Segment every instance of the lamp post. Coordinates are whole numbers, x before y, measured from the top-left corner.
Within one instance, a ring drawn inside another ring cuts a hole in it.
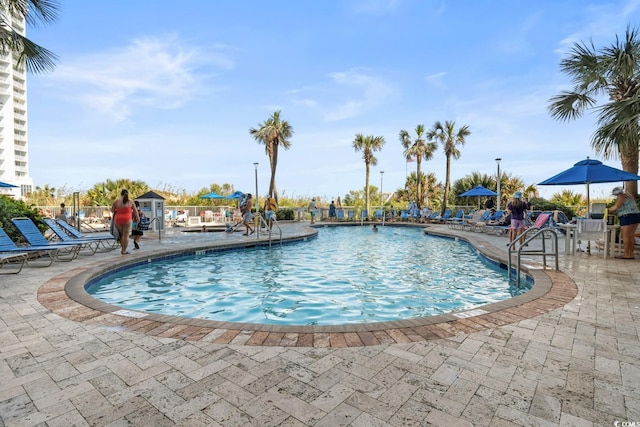
[[[259,208],[258,185],[258,173],[257,171],[259,162],[254,162],[253,164],[255,168],[255,202],[256,212],[254,224],[254,228],[256,232],[256,239],[259,239],[259,230],[260,224],[258,218],[259,212]]]
[[[380,171],[381,182],[380,189],[380,198],[381,216],[382,224],[384,225],[384,213],[383,202],[384,204],[383,198],[383,194],[382,190],[383,184],[383,177],[384,171]]]
[[[501,158],[496,158],[495,160],[497,164],[497,205],[496,210],[498,211],[500,210],[501,192],[501,181],[500,168],[500,164]]]

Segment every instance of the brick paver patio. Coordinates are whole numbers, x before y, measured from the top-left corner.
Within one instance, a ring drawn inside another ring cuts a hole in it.
[[[344,327],[329,331],[319,328],[256,328],[252,326],[193,321],[163,317],[139,318],[115,315],[88,301],[77,288],[87,274],[123,260],[117,251],[42,268],[27,267],[18,275],[0,275],[0,426],[134,425],[145,426],[421,426],[425,425],[530,426],[614,425],[615,420],[640,423],[640,366],[639,355],[640,295],[640,261],[605,259],[597,253],[560,257],[560,272],[540,269],[537,260],[525,260],[538,285],[523,299],[489,307],[475,317],[446,316],[368,327]],[[160,241],[151,234],[146,235],[139,255],[178,250],[216,243],[226,245],[246,241],[246,237],[216,233],[181,233],[172,229]],[[505,238],[476,233],[455,231],[434,225],[429,230],[456,234],[471,241],[490,257],[505,258]],[[304,223],[282,225],[289,237],[307,232]]]

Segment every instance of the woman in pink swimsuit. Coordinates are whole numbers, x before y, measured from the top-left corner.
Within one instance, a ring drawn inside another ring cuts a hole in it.
[[[111,210],[114,215],[114,222],[120,236],[121,254],[130,254],[127,250],[129,242],[129,236],[131,233],[132,222],[134,221],[139,222],[139,215],[133,201],[129,199],[129,195],[128,190],[124,189],[121,192],[121,197],[117,199],[113,202]]]

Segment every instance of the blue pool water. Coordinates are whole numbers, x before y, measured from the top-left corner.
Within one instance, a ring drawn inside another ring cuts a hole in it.
[[[376,234],[368,227],[331,227],[320,229],[318,237],[306,241],[264,248],[251,248],[182,257],[138,266],[111,274],[91,284],[87,291],[96,298],[123,308],[154,313],[222,321],[286,325],[337,325],[399,320],[467,310],[490,303],[507,299],[527,291],[530,285],[516,287],[506,276],[506,271],[489,261],[464,242],[426,235],[416,228],[382,227]]]

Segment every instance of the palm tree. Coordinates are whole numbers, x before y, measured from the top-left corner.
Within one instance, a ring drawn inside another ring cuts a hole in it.
[[[421,164],[422,160],[432,160],[437,147],[437,143],[429,141],[429,143],[425,138],[425,129],[424,125],[420,124],[415,127],[416,138],[412,139],[406,130],[401,130],[399,134],[399,138],[405,151],[403,153],[407,161],[410,159],[415,158],[416,164],[416,176],[421,176]],[[423,204],[424,194],[422,190],[421,180],[417,180],[416,201],[418,208],[421,208]]]
[[[275,180],[278,157],[278,149],[280,146],[287,150],[292,146],[289,140],[292,136],[294,132],[292,126],[285,120],[281,120],[280,115],[281,112],[278,110],[270,117],[262,123],[258,125],[258,128],[250,128],[249,131],[252,137],[257,141],[265,145],[265,151],[269,158],[271,173],[269,188],[269,192],[277,201],[278,199]]]
[[[36,74],[52,71],[58,58],[55,54],[31,41],[14,30],[11,24],[11,15],[21,16],[25,18],[27,24],[33,26],[40,23],[47,24],[55,22],[58,16],[59,5],[57,0],[6,0],[2,2],[3,11],[0,15],[0,55],[13,54],[17,59],[17,66],[21,68],[26,66],[27,71]]]
[[[365,186],[366,196],[365,196],[367,212],[370,212],[370,191],[369,187],[370,171],[370,165],[374,166],[377,165],[377,158],[372,154],[376,151],[380,151],[385,143],[384,137],[380,136],[373,136],[371,135],[365,136],[359,133],[356,136],[353,142],[353,146],[356,151],[363,151],[363,159],[365,163],[366,173]]]
[[[438,120],[427,134],[428,140],[435,139],[441,142],[444,148],[444,152],[446,157],[446,176],[441,214],[446,210],[450,187],[450,175],[451,157],[458,159],[461,154],[457,146],[466,144],[466,139],[471,133],[467,125],[463,126],[457,131],[455,129],[455,122],[451,121],[445,121],[444,125]]]
[[[627,27],[625,39],[621,41],[616,35],[616,42],[608,47],[597,50],[592,43],[575,43],[569,53],[560,63],[561,71],[570,77],[573,83],[572,90],[564,91],[550,99],[549,111],[552,117],[559,120],[566,121],[581,117],[585,111],[594,110],[598,111],[598,127],[591,140],[592,148],[605,159],[620,157],[623,170],[637,174],[639,164],[638,160],[640,127],[638,121],[640,114],[640,39],[637,30]],[[628,189],[637,196],[637,181],[627,183]],[[609,100],[602,105],[597,104],[602,95],[608,96]]]

